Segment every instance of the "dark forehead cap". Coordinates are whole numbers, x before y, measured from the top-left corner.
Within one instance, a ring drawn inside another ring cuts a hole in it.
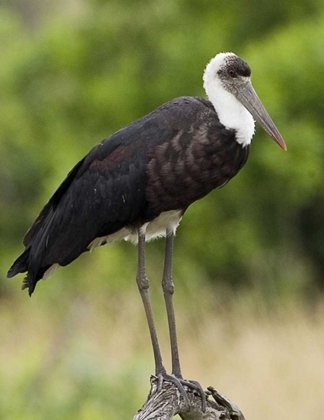
[[[239,75],[246,77],[250,77],[251,75],[251,69],[249,65],[243,60],[239,57],[235,56],[228,56],[226,60],[226,67],[228,68],[232,68]]]

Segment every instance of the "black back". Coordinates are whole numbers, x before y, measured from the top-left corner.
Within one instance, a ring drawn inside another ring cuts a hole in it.
[[[52,264],[67,265],[88,249],[89,244],[96,238],[109,235],[125,227],[135,230],[145,222],[152,220],[165,210],[185,210],[193,202],[209,193],[213,189],[225,185],[241,168],[247,160],[249,148],[244,148],[236,142],[234,130],[228,130],[221,124],[211,103],[203,99],[194,97],[181,97],[168,102],[151,113],[120,130],[99,144],[73,168],[38,216],[24,238],[25,252],[17,259],[8,273],[9,278],[20,272],[27,272],[27,285],[31,295],[37,282]]]

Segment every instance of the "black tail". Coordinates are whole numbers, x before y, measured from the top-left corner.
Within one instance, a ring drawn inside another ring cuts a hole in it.
[[[7,278],[11,278],[20,273],[23,273],[28,271],[29,265],[30,247],[28,247],[17,259],[9,270],[7,274]],[[37,281],[31,281],[30,277],[27,273],[27,276],[24,278],[22,286],[22,290],[26,289],[26,288],[30,289],[28,290],[30,297],[33,292]]]
[[[9,270],[7,274],[7,278],[9,278],[13,277],[19,273],[22,273],[27,272],[28,268],[28,264],[29,258],[30,248],[27,248],[16,260],[13,264],[11,268]]]

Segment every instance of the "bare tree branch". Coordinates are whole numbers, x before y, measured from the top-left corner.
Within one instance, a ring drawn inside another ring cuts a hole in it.
[[[202,411],[201,397],[192,392],[188,392],[188,396],[190,403],[189,407],[185,404],[178,389],[170,382],[164,381],[160,390],[158,390],[158,382],[156,377],[151,377],[151,389],[149,393],[148,398],[142,408],[138,411],[133,420],[169,420],[178,414],[182,420],[245,420],[243,414],[237,406],[212,387],[209,387],[206,393],[207,403],[206,412]],[[211,396],[214,400],[210,400]]]

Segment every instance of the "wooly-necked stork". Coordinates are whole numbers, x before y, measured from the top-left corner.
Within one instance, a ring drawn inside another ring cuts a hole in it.
[[[198,97],[181,97],[171,100],[147,115],[116,132],[93,148],[70,172],[42,210],[26,234],[24,240],[25,249],[9,270],[8,278],[27,271],[22,287],[32,294],[38,281],[49,277],[57,267],[68,265],[82,253],[104,244],[123,239],[138,243],[138,266],[136,279],[145,309],[155,358],[155,374],[162,380],[170,380],[178,386],[184,398],[188,401],[183,385],[201,390],[199,384],[183,380],[179,360],[173,304],[172,257],[175,231],[188,206],[214,189],[223,186],[238,173],[247,160],[256,120],[270,136],[286,151],[285,142],[258,97],[250,81],[251,70],[248,64],[233,53],[220,53],[213,58],[206,67],[203,78],[205,90],[209,100]],[[168,318],[172,359],[172,374],[168,375],[163,365],[148,293],[149,283],[145,271],[145,242],[161,236],[167,237],[162,285]]]

